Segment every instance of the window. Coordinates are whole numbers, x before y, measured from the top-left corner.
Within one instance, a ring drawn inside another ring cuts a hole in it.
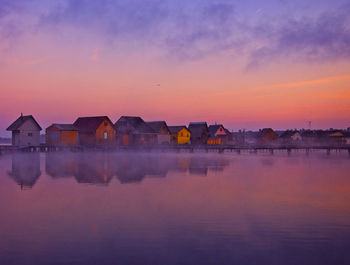
[[[28,133],[28,136],[31,137],[34,135],[32,133]]]
[[[180,134],[181,138],[183,135],[182,131]]]
[[[104,125],[105,126],[109,125],[108,124],[105,120]]]
[[[108,139],[108,132],[104,132],[104,139]]]

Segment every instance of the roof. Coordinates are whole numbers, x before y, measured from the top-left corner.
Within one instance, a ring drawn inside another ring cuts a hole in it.
[[[206,122],[191,122],[188,127],[191,132],[191,136],[196,137],[202,137],[202,136],[204,132],[208,132],[208,127]]]
[[[80,117],[75,121],[73,125],[80,131],[83,132],[95,132],[104,120],[106,119],[112,124],[113,124],[109,118],[107,117],[109,116],[97,116],[93,117]]]
[[[169,134],[170,132],[170,131],[165,121],[153,121],[149,122],[146,122],[147,125],[152,128],[154,132],[159,133],[160,133],[162,128],[166,128],[166,130],[167,130]]]
[[[7,129],[9,131],[11,131],[18,130],[26,121],[31,120],[35,123],[39,130],[43,130],[37,122],[32,115],[27,115],[25,116],[21,115],[18,119],[13,122]]]
[[[153,129],[148,125],[146,123],[141,117],[133,116],[123,116],[115,123],[115,127],[118,132],[122,132],[131,133],[129,132],[136,133],[155,133]]]
[[[72,124],[59,124],[55,123],[50,126],[48,128],[52,126],[54,126],[60,130],[63,131],[76,131],[79,129]]]
[[[258,132],[258,137],[260,137],[264,135],[269,132],[276,133],[274,134],[279,135],[271,128],[265,128],[261,130]]]
[[[168,126],[168,128],[171,134],[173,134],[177,133],[184,128],[187,130],[188,130],[186,126],[184,125],[180,125],[182,126]]]
[[[221,124],[217,124],[213,125],[210,125],[208,128],[210,136],[210,137],[214,137],[216,133],[219,129],[221,126],[227,135],[228,133],[227,134],[228,130],[224,128],[225,127]]]

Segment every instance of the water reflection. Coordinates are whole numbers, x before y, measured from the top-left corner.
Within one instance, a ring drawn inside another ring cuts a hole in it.
[[[311,265],[350,264],[350,181],[349,177],[350,165],[348,156],[305,156],[237,155],[165,154],[65,153],[40,154],[40,161],[37,154],[25,154],[17,156],[0,156],[0,264],[32,265],[45,264],[105,265],[114,264],[182,264],[186,265],[199,264],[209,265],[220,264],[258,264],[275,265],[286,264]],[[21,192],[7,175],[7,171],[18,182],[32,187],[37,180],[37,186],[28,192]],[[40,162],[43,169],[39,182]],[[138,183],[121,186],[120,183]],[[76,183],[88,183],[94,185],[85,185]],[[28,177],[33,176],[29,185]]]
[[[222,172],[229,164],[229,160],[223,157],[189,156],[163,155],[161,156],[156,154],[148,155],[144,154],[106,153],[67,153],[45,153],[45,166],[46,174],[55,179],[62,178],[70,178],[74,177],[77,183],[81,183],[99,185],[108,185],[115,176],[121,184],[141,182],[146,178],[165,178],[169,172],[177,172],[188,173],[191,175],[199,175],[206,176],[209,171],[218,172]],[[33,187],[40,175],[40,155],[36,153],[32,154],[14,154],[12,157],[12,170],[9,174],[17,183],[23,187]]]
[[[28,154],[12,154],[12,169],[7,173],[19,186],[20,184],[21,189],[28,188],[32,188],[35,184],[39,178],[41,174],[40,165],[40,153],[32,153]]]

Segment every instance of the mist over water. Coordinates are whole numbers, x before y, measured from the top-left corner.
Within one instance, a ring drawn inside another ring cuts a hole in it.
[[[316,264],[350,264],[350,177],[350,159],[347,153],[333,153],[329,156],[322,152],[287,154],[283,152],[251,154],[247,153],[208,154],[204,153],[100,153],[34,153],[0,156],[0,264],[253,264]]]

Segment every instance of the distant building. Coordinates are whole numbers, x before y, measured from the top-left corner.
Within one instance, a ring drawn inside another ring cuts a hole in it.
[[[134,145],[135,146],[139,145],[140,146],[145,146],[154,145],[157,140],[157,135],[152,128],[148,125],[146,123],[141,117],[129,116],[122,116],[115,124],[115,128],[117,136],[117,144],[123,146],[130,146]]]
[[[344,132],[345,143],[346,145],[350,145],[350,131],[345,131],[347,132]]]
[[[217,145],[228,144],[230,139],[230,133],[224,126],[220,124],[221,125],[211,125],[208,127],[209,133],[209,137],[207,141],[207,144],[215,144]]]
[[[151,122],[146,122],[147,125],[152,128],[152,129],[156,134],[156,144],[170,144],[170,132],[168,127],[165,121],[153,121]]]
[[[278,138],[278,134],[271,128],[264,128],[258,132],[257,139],[258,143],[263,144],[273,144],[277,142]]]
[[[339,130],[331,130],[333,131],[329,131],[328,136],[328,141],[330,144],[341,145],[345,144],[346,143],[346,139],[343,132]]]
[[[300,132],[296,130],[287,130],[281,134],[279,139],[282,144],[293,144],[301,142],[302,138]]]
[[[46,129],[46,143],[47,145],[60,146],[74,146],[78,145],[78,129],[72,124],[53,124],[47,128]]]
[[[21,116],[15,121],[7,128],[8,131],[12,131],[12,145],[17,147],[34,146],[39,146],[40,144],[40,132],[42,129],[32,115],[23,116],[21,113]]]
[[[191,122],[188,128],[191,133],[191,144],[196,144],[194,145],[201,144],[206,144],[209,136],[209,132],[208,127],[206,122]]]
[[[116,133],[115,132],[114,126],[110,119],[106,116],[99,116],[95,117],[80,117],[75,121],[73,125],[78,129],[79,137],[79,144],[85,146],[104,146],[111,145],[115,144]]]
[[[171,134],[171,143],[174,144],[187,144],[190,142],[191,138],[191,133],[186,126],[182,125],[183,126],[168,126],[169,129]]]

